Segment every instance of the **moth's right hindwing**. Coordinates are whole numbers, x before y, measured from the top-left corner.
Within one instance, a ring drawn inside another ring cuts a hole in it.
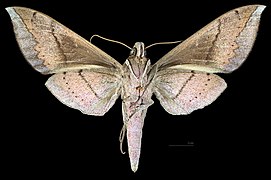
[[[154,80],[154,92],[165,110],[172,114],[178,115],[181,114],[188,114],[197,109],[199,109],[211,103],[223,92],[226,87],[225,81],[221,78],[211,73],[229,73],[240,67],[247,57],[253,46],[257,33],[261,14],[265,7],[262,5],[249,5],[232,10],[224,14],[213,21],[184,41],[178,45],[154,64],[157,69],[156,77]]]
[[[208,105],[214,101],[224,91],[227,86],[224,80],[218,76],[214,74],[204,73],[186,72],[182,72],[174,70],[170,70],[164,74],[157,74],[155,81],[154,92],[157,98],[160,102],[164,109],[169,113],[173,115],[182,115],[189,114],[195,110],[200,109]]]

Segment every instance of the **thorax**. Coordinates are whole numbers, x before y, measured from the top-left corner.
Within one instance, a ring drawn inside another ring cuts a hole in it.
[[[151,65],[150,61],[145,55],[144,44],[139,42],[135,44],[134,48],[131,52],[130,56],[128,57],[123,65],[123,82],[122,97],[123,101],[136,102],[140,99],[144,102],[144,99],[149,99],[151,96],[151,88],[149,87],[150,83],[150,75],[149,73],[151,69]]]

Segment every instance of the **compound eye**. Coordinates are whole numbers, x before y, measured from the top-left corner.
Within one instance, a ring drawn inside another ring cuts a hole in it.
[[[130,52],[130,55],[136,55],[136,48],[132,48]]]

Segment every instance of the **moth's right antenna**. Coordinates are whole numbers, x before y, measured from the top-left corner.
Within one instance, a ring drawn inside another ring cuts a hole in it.
[[[132,49],[132,48],[125,44],[119,41],[114,40],[106,38],[96,34],[92,35],[92,37],[90,39],[90,43],[91,41],[94,37],[98,37],[107,41],[108,41],[120,44],[130,49],[131,51]]]
[[[179,43],[183,41],[184,40],[178,40],[178,41],[164,42],[160,42],[154,43],[150,45],[148,45],[145,49],[149,48],[156,45],[165,44],[170,44]]]

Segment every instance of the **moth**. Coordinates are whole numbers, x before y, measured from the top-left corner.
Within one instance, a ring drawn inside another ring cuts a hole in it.
[[[65,105],[78,110],[87,115],[102,116],[112,107],[120,95],[122,100],[123,126],[120,137],[121,145],[126,134],[131,168],[135,173],[138,169],[141,147],[142,130],[147,110],[153,103],[152,96],[154,94],[164,109],[172,115],[187,115],[212,103],[226,88],[226,82],[215,73],[230,73],[239,68],[248,56],[255,41],[260,21],[261,14],[265,7],[264,5],[249,5],[234,9],[222,15],[179,44],[152,65],[150,60],[146,55],[146,48],[143,42],[136,42],[130,50],[130,54],[123,65],[94,45],[55,20],[44,14],[35,10],[23,7],[7,7],[6,9],[10,16],[13,24],[16,39],[23,55],[30,65],[39,72],[46,75],[53,74],[45,84],[54,96]]]

